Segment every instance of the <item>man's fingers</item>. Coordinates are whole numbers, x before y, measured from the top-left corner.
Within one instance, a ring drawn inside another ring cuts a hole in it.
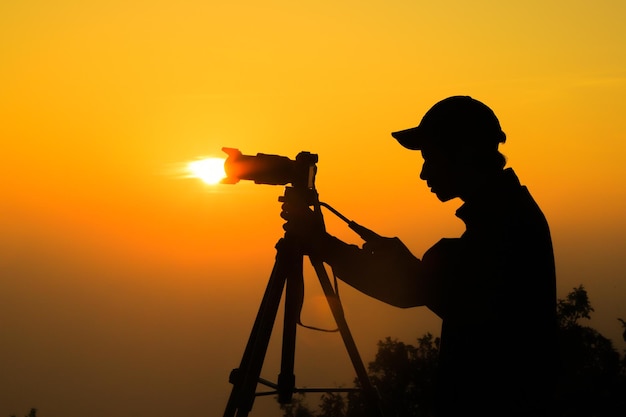
[[[404,246],[397,237],[386,237],[378,236],[378,237],[365,242],[363,245],[363,249],[370,252],[379,252],[384,251],[393,252],[398,251]]]

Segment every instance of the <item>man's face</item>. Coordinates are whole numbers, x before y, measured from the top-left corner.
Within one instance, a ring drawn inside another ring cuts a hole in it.
[[[421,150],[422,156],[424,160],[420,174],[420,178],[425,181],[433,193],[443,202],[447,201],[460,196],[462,180],[462,174],[458,162],[454,160],[452,153],[436,146],[429,146]]]

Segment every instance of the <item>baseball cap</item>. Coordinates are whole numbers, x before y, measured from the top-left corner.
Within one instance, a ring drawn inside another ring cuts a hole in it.
[[[392,133],[393,137],[403,146],[412,150],[420,150],[427,143],[434,143],[443,145],[481,146],[497,148],[498,144],[505,142],[506,137],[494,112],[487,106],[481,102],[468,96],[453,96],[442,100],[434,105],[424,116],[418,126]]]

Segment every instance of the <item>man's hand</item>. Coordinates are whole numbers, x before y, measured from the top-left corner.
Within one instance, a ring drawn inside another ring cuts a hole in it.
[[[287,236],[298,244],[305,253],[317,252],[322,247],[324,239],[328,236],[325,230],[322,218],[308,207],[286,203],[282,205],[281,217],[287,221],[283,226]]]
[[[419,261],[410,251],[398,237],[385,237],[379,236],[369,240],[363,245],[363,250],[370,253],[378,259],[396,267],[401,269],[412,270]]]

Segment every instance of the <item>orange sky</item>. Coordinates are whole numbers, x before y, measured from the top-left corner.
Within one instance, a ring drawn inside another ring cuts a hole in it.
[[[228,371],[237,366],[274,260],[274,244],[282,234],[279,203],[282,187],[247,185],[210,187],[182,176],[184,163],[202,156],[221,156],[221,146],[237,147],[247,154],[270,153],[293,157],[303,149],[319,154],[317,185],[321,198],[351,218],[385,235],[401,237],[418,256],[441,237],[459,235],[464,228],[453,212],[461,202],[439,203],[418,178],[421,157],[398,146],[388,132],[415,125],[432,104],[449,95],[468,94],[489,104],[498,115],[509,141],[500,148],[541,205],[551,225],[557,259],[559,296],[584,283],[595,309],[592,325],[621,347],[619,317],[625,318],[626,182],[626,54],[623,1],[569,2],[528,1],[518,5],[497,2],[321,1],[314,2],[110,1],[3,2],[0,8],[0,136],[2,140],[0,222],[0,415],[22,414],[37,406],[43,416],[160,416],[197,413],[220,415],[229,392]],[[390,335],[411,342],[426,331],[438,332],[439,321],[425,309],[396,310],[345,288],[342,293],[349,322],[365,361],[372,360],[378,340]],[[308,385],[350,384],[353,376],[338,337],[300,332],[298,382]],[[314,282],[309,284],[306,316],[315,322],[328,320]],[[342,238],[359,242],[344,226],[327,216],[328,228]],[[267,377],[273,378],[276,352],[269,353]],[[259,400],[259,407],[276,408],[271,400]]]

